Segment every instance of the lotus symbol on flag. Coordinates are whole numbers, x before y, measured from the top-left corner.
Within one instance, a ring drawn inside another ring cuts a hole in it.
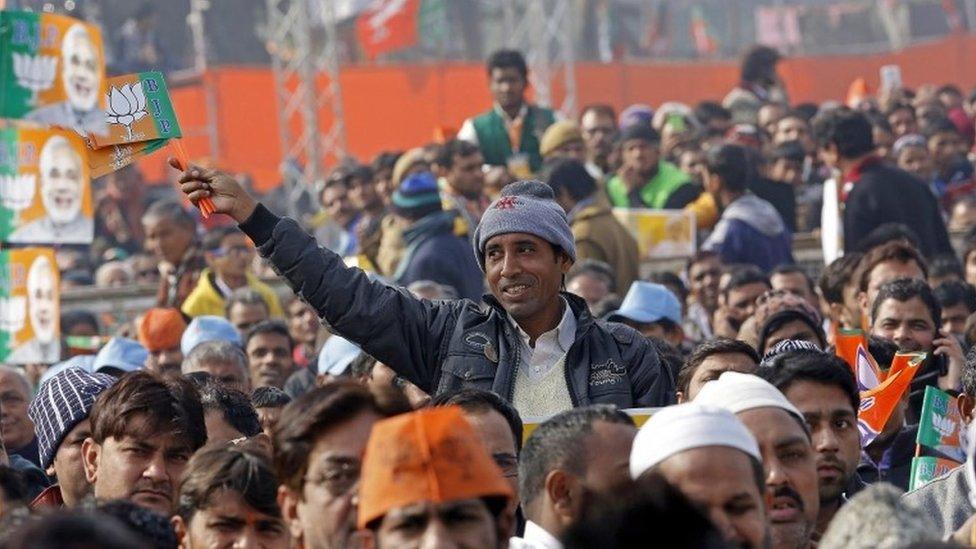
[[[141,82],[133,84],[126,84],[120,87],[113,87],[107,97],[107,104],[106,119],[107,123],[125,126],[127,132],[126,141],[133,141],[132,125],[137,121],[148,115],[146,108],[147,104]]]
[[[0,298],[0,331],[11,333],[17,333],[24,327],[26,318],[26,297],[22,296],[10,296],[12,297]]]
[[[31,91],[30,106],[36,106],[38,102],[38,94],[52,87],[55,78],[58,58],[56,56],[36,55],[12,52],[14,74],[19,86]]]
[[[955,433],[956,423],[951,418],[938,414],[933,414],[932,423],[933,428],[940,434],[943,439],[951,436]]]
[[[29,207],[33,200],[36,183],[36,175],[32,174],[23,174],[21,175],[8,175],[0,176],[0,203],[6,208],[19,212]]]

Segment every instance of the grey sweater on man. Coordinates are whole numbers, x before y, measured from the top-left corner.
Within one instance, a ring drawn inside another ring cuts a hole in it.
[[[902,498],[906,503],[916,507],[924,514],[931,518],[940,530],[943,539],[956,531],[974,514],[974,510],[968,499],[969,489],[964,473],[964,467],[960,466],[946,474],[937,478],[917,489],[904,494]]]

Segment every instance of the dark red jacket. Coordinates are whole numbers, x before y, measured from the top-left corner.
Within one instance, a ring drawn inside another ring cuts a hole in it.
[[[59,508],[64,507],[64,503],[59,485],[55,484],[47,488],[43,491],[31,502],[30,507],[32,510],[36,510],[48,508]]]

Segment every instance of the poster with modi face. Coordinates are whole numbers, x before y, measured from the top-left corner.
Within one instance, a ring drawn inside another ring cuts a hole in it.
[[[23,122],[0,122],[0,242],[23,244],[91,244],[94,233],[93,210],[87,151],[84,140],[74,132],[43,127]]]
[[[15,364],[28,364],[33,363],[52,364],[60,360],[59,327],[59,276],[53,249],[47,248],[23,248],[0,252],[0,363]]]
[[[81,135],[105,133],[106,84],[103,45],[100,32],[97,27],[67,16],[23,11],[0,11],[0,118],[23,119],[42,124],[70,128]]]

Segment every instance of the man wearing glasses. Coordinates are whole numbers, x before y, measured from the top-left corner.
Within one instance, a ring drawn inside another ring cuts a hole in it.
[[[267,305],[272,317],[281,317],[283,313],[278,297],[273,290],[250,272],[255,252],[252,243],[241,231],[233,227],[220,227],[212,230],[205,235],[203,242],[204,256],[208,266],[202,272],[198,280],[197,285],[184,302],[181,309],[184,314],[191,317],[206,315],[225,316],[226,301],[233,292],[241,288],[250,288],[259,293]]]
[[[279,498],[282,514],[294,542],[308,548],[342,548],[351,546],[356,526],[358,494],[362,459],[373,424],[386,417],[409,411],[406,407],[397,409],[378,403],[366,388],[354,381],[341,380],[315,388],[290,403],[283,409],[274,434],[274,465],[280,481]]]

